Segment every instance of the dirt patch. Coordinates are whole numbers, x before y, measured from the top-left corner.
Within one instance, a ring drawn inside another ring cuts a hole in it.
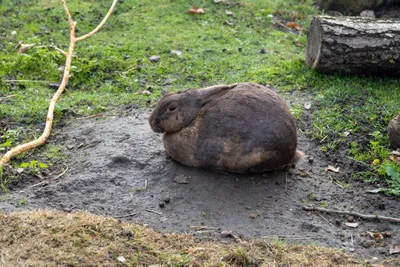
[[[244,175],[220,173],[182,166],[167,157],[162,146],[161,136],[152,132],[147,122],[149,112],[145,110],[133,110],[129,116],[113,115],[73,121],[56,133],[58,143],[68,148],[68,171],[61,177],[33,187],[39,180],[3,196],[0,209],[6,212],[50,208],[66,211],[85,210],[100,215],[122,217],[122,220],[146,224],[162,232],[189,232],[202,239],[216,239],[222,236],[221,231],[228,230],[239,236],[256,237],[284,240],[291,243],[317,244],[335,248],[342,248],[366,258],[389,258],[389,246],[400,243],[400,225],[384,222],[354,220],[360,224],[357,228],[346,227],[347,217],[340,215],[311,213],[301,210],[304,204],[322,205],[332,209],[353,210],[363,213],[390,216],[400,216],[400,200],[381,195],[367,194],[364,184],[355,184],[350,188],[342,188],[338,182],[344,175],[353,172],[349,159],[333,159],[319,152],[318,147],[304,136],[300,136],[299,149],[314,158],[313,162],[304,162],[295,169],[285,172],[270,173],[259,175]],[[375,240],[367,232],[388,232],[392,235],[381,240]],[[339,173],[324,171],[329,164],[341,168]],[[209,227],[213,230],[203,231],[195,226]],[[21,205],[20,201],[26,198],[27,205]],[[177,183],[182,180],[188,183]]]

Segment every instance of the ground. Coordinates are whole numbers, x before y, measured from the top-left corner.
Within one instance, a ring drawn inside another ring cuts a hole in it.
[[[69,86],[56,108],[54,131],[47,145],[12,160],[1,176],[0,210],[7,212],[52,208],[66,212],[86,210],[98,215],[117,217],[125,221],[147,224],[160,232],[187,232],[201,239],[220,239],[224,230],[245,238],[279,239],[292,243],[317,244],[345,250],[365,259],[399,258],[389,254],[389,247],[400,243],[399,224],[355,219],[359,225],[355,229],[345,225],[348,217],[304,211],[301,206],[307,205],[399,217],[400,183],[385,172],[388,165],[396,172],[400,172],[400,165],[388,142],[386,127],[390,120],[400,109],[400,81],[389,77],[368,77],[337,74],[327,75],[314,72],[304,64],[306,30],[313,15],[318,14],[311,1],[243,1],[231,7],[209,1],[198,1],[199,6],[205,8],[205,15],[194,16],[186,13],[188,7],[186,1],[144,1],[140,4],[120,0],[117,9],[103,30],[89,40],[77,45]],[[162,147],[161,136],[151,132],[146,117],[163,92],[226,83],[252,81],[275,88],[288,103],[299,125],[299,149],[314,159],[312,163],[307,160],[291,171],[258,175],[239,175],[207,171],[181,166],[167,157]],[[0,25],[7,30],[0,33],[0,60],[4,66],[0,69],[0,153],[19,143],[33,139],[41,131],[48,101],[58,83],[64,60],[63,56],[52,50],[34,47],[24,54],[17,53],[16,44],[21,40],[25,43],[53,44],[66,49],[67,25],[57,1],[3,1],[0,7]],[[94,1],[68,1],[73,16],[78,22],[78,35],[88,31],[98,23],[107,8],[107,4]],[[288,30],[280,25],[295,21],[297,29]],[[188,185],[174,182],[175,177],[188,179]],[[340,167],[339,172],[324,171],[329,166]],[[371,237],[371,233],[382,233],[382,240]],[[158,62],[148,60],[152,55],[160,55]],[[158,205],[166,198],[171,199],[163,208]],[[204,229],[190,226],[213,227],[204,233]],[[380,194],[366,193],[379,188]],[[26,82],[15,82],[11,80],[35,80]]]
[[[282,240],[292,243],[317,244],[333,248],[340,248],[367,259],[374,257],[389,258],[389,247],[400,242],[400,226],[389,222],[365,221],[355,218],[359,226],[354,228],[345,225],[348,217],[307,212],[302,209],[303,205],[325,206],[333,209],[352,210],[363,213],[396,216],[400,202],[398,198],[366,193],[372,187],[359,184],[348,187],[337,180],[343,173],[351,172],[355,162],[348,159],[337,160],[326,157],[311,140],[301,134],[299,149],[314,158],[312,163],[305,161],[293,170],[256,175],[242,175],[216,172],[182,166],[168,158],[163,148],[161,135],[152,132],[147,121],[149,111],[126,107],[97,118],[89,118],[72,122],[56,132],[51,142],[57,143],[65,147],[68,157],[65,164],[69,168],[64,175],[53,180],[49,177],[22,182],[0,202],[0,208],[6,212],[30,210],[41,208],[61,210],[66,212],[85,210],[98,215],[116,217],[126,221],[145,224],[162,232],[191,233],[202,239],[219,239],[223,231],[231,231],[235,236],[254,237],[270,240]],[[393,233],[379,241],[367,233]],[[325,171],[329,164],[340,168],[340,174]],[[187,184],[174,181],[178,176],[187,178]],[[167,197],[171,202],[159,206]],[[196,226],[207,229],[211,227],[209,231],[200,231]]]

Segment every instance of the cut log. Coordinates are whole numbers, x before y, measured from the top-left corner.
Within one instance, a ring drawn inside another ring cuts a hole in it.
[[[320,72],[334,72],[338,71],[346,73],[353,73],[377,75],[400,76],[400,21],[393,19],[376,19],[356,17],[340,17],[318,16],[312,20],[308,33],[306,56],[306,63],[314,69]]]
[[[397,116],[392,119],[388,126],[388,132],[389,140],[392,145],[395,149],[399,148],[400,150],[400,111]]]
[[[317,5],[321,10],[330,11],[338,11],[346,15],[357,15],[364,10],[372,10],[377,11],[380,9],[385,9],[394,5],[400,3],[400,0],[342,0],[317,0]]]

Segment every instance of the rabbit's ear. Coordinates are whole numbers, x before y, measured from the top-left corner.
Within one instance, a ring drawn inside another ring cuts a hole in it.
[[[231,89],[237,86],[237,84],[234,84],[230,85],[218,85],[204,88],[200,89],[197,90],[197,95],[199,103],[202,106],[211,101],[223,95],[229,91]]]

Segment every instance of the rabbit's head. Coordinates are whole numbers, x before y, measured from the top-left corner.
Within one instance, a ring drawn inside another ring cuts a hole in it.
[[[236,84],[232,85],[220,85],[199,89],[191,89],[175,93],[169,93],[163,96],[153,111],[149,119],[149,123],[153,131],[159,133],[172,133],[177,132],[186,127],[194,120],[202,107],[214,99],[224,94],[229,90],[235,87]]]

